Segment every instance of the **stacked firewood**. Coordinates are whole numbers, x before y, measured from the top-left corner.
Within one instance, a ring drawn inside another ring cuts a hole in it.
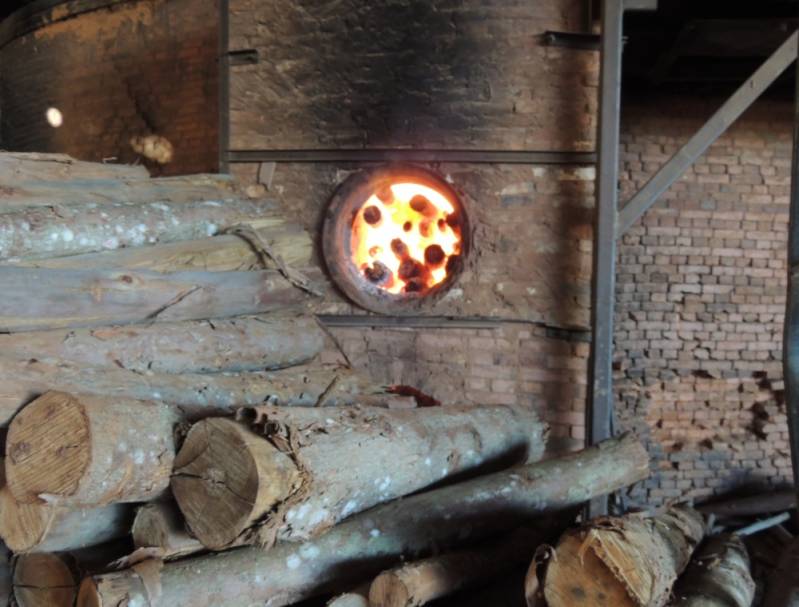
[[[0,536],[9,550],[0,561],[0,605],[221,607],[290,605],[317,596],[333,605],[417,606],[455,595],[459,605],[591,605],[660,607],[676,596],[680,605],[750,605],[747,553],[735,536],[717,536],[695,552],[707,530],[702,515],[687,507],[595,520],[572,529],[578,509],[592,498],[614,492],[648,477],[650,461],[641,443],[626,435],[584,450],[544,461],[547,427],[527,406],[420,406],[396,390],[371,383],[349,368],[329,367],[314,361],[328,337],[313,315],[313,298],[323,290],[307,233],[283,219],[274,204],[245,197],[229,179],[216,175],[149,180],[140,168],[84,163],[60,156],[0,155],[0,290],[0,374],[0,419],[6,431],[0,494]],[[738,602],[694,602],[719,586],[730,591]]]

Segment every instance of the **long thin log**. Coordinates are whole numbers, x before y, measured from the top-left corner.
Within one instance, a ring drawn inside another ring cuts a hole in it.
[[[799,607],[799,577],[797,573],[799,569],[799,538],[796,538],[783,549],[777,567],[768,578],[768,582],[763,607]]]
[[[696,546],[701,541],[704,531],[703,519],[698,512],[686,507],[675,507],[654,517],[637,514],[614,518],[605,517],[589,521],[585,527],[569,531],[561,537],[547,571],[544,586],[544,595],[549,607],[570,607],[579,603],[611,607],[661,607],[666,604],[674,582],[687,565]]]
[[[514,532],[508,537],[469,549],[448,553],[409,563],[380,574],[371,585],[369,600],[371,607],[418,607],[467,587],[479,585],[525,561],[531,559],[538,545],[549,540],[552,533],[546,529],[521,529]]]
[[[677,583],[674,594],[675,598],[672,604],[676,607],[751,607],[755,594],[755,584],[751,574],[749,557],[743,541],[737,535],[720,535],[708,539],[699,549],[684,574]]]
[[[275,539],[307,539],[351,515],[375,505],[408,494],[454,475],[472,472],[499,460],[509,464],[540,459],[544,452],[547,427],[530,407],[491,406],[437,407],[402,410],[368,407],[320,409],[261,406],[248,411],[258,435],[228,418],[208,419],[194,424],[176,459],[171,489],[192,533],[207,547],[218,550],[233,543],[271,543]],[[219,484],[219,475],[229,481]]]
[[[78,270],[147,270],[164,273],[186,271],[246,271],[277,267],[270,259],[266,259],[246,241],[236,235],[219,235],[213,237],[140,247],[128,248],[56,258],[9,260],[1,265],[35,268]],[[256,232],[261,239],[268,243],[272,252],[291,267],[306,267],[311,263],[312,243],[309,235],[301,227],[286,223],[280,218],[268,218],[254,222],[261,226]]]
[[[0,183],[7,187],[12,187],[16,183],[40,180],[59,180],[64,181],[80,179],[147,179],[149,175],[145,167],[138,165],[90,162],[77,160],[65,154],[5,152],[0,155]]]
[[[128,505],[114,504],[99,508],[74,510],[41,503],[22,504],[16,501],[5,483],[4,462],[0,462],[2,473],[2,488],[0,488],[0,536],[9,548],[16,553],[39,552],[57,552],[81,549],[110,541],[128,535],[132,517],[132,510]]]
[[[756,516],[783,511],[796,508],[796,493],[792,491],[778,491],[708,503],[698,505],[697,509],[704,514],[713,514],[719,517],[741,517]]]
[[[42,331],[30,333],[0,335],[0,350],[3,356],[20,359],[36,359],[51,358],[68,360],[72,363],[101,367],[120,368],[138,372],[175,373],[201,373],[255,371],[284,368],[304,363],[315,357],[324,346],[324,333],[314,318],[277,315],[205,321],[193,321],[87,329]]]
[[[36,553],[18,556],[14,559],[13,570],[13,588],[14,596],[19,607],[72,607],[77,595],[79,580],[64,558],[58,555],[50,553]]]
[[[331,406],[358,403],[379,404],[387,398],[385,386],[376,385],[359,374],[344,368],[332,366],[295,367],[279,371],[224,374],[185,374],[140,373],[123,369],[89,367],[64,361],[59,362],[6,360],[0,357],[0,377],[6,378],[0,385],[0,425],[6,425],[21,407],[50,390],[87,394],[117,399],[151,400],[164,402],[176,406],[187,420],[232,412],[238,407],[269,402],[283,406]]]
[[[160,500],[144,505],[138,509],[131,529],[131,533],[135,548],[143,548],[154,549],[161,559],[168,560],[179,558],[204,550],[203,545],[196,539],[189,535],[185,527],[185,523],[177,506],[172,500]]]
[[[417,558],[431,551],[473,541],[526,524],[547,513],[565,510],[643,479],[649,475],[649,458],[643,446],[630,435],[566,456],[523,466],[419,494],[380,506],[351,518],[317,538],[300,544],[284,542],[266,551],[260,548],[248,548],[167,563],[150,587],[155,596],[149,595],[141,577],[130,570],[88,577],[82,581],[77,606],[117,605],[122,598],[144,605],[175,605],[240,607],[263,603],[275,607],[282,607],[316,595],[335,591],[334,586],[354,583],[394,564],[402,557]]]
[[[26,407],[15,417],[8,430],[5,463],[7,484],[15,499],[23,503],[36,503],[43,499],[57,506],[94,507],[117,502],[134,502],[151,500],[164,493],[168,487],[175,451],[173,429],[180,418],[173,409],[157,402],[117,400],[111,408],[105,399],[84,395],[78,397],[62,392],[48,392]]]
[[[113,203],[36,207],[0,214],[0,259],[57,257],[130,247],[195,239],[218,234],[235,225],[256,222],[252,227],[259,227],[256,220],[276,214],[276,203],[263,200],[228,199],[224,200],[203,200],[177,203],[166,200],[143,203]]]
[[[166,274],[147,271],[86,270],[60,270],[1,267],[0,272],[0,331],[13,332],[63,328],[88,327],[146,322],[157,322],[223,318],[260,313],[299,306],[306,298],[305,293],[288,282],[275,270],[247,272],[181,272]]]

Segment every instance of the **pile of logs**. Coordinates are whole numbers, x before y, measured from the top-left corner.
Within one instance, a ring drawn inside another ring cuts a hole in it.
[[[316,598],[335,606],[411,607],[453,597],[456,605],[660,607],[667,604],[748,607],[755,595],[745,546],[738,535],[709,535],[706,519],[688,506],[574,523],[581,507],[592,498],[618,491],[649,476],[647,451],[633,436],[623,435],[587,449],[545,460],[547,425],[527,406],[435,406],[415,389],[377,386],[349,368],[324,366],[315,360],[329,338],[313,313],[314,297],[321,291],[307,233],[282,219],[274,204],[244,197],[230,180],[220,176],[150,179],[139,168],[77,162],[65,156],[0,155],[0,182],[4,203],[0,211],[0,344],[0,420],[5,434],[0,480],[0,606],[156,607],[284,606]]]

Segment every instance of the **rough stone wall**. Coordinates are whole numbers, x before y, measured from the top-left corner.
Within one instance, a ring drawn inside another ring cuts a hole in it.
[[[787,220],[791,154],[792,104],[766,100],[745,114],[622,240],[618,267],[616,353],[617,409],[621,425],[648,437],[653,458],[654,477],[639,489],[637,497],[656,503],[683,496],[701,498],[747,486],[778,486],[791,480],[781,363],[786,277]],[[622,134],[622,200],[626,200],[698,128],[720,100],[705,104],[684,99],[660,100],[650,103],[627,103],[624,109]],[[681,108],[670,116],[658,108]]]
[[[135,162],[138,157],[129,143],[132,136],[156,134],[167,138],[174,148],[174,159],[166,166],[147,162],[153,174],[178,174],[216,171],[218,166],[218,12],[216,0],[151,0],[126,2],[70,18],[62,5],[52,9],[52,23],[11,41],[0,50],[0,138],[5,149],[17,151],[64,152],[81,159],[97,161],[113,157],[122,162]],[[46,111],[52,106],[63,114],[63,125],[55,129],[46,121]]]

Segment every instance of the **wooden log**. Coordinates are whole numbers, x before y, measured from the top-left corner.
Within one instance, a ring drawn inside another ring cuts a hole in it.
[[[173,429],[179,418],[174,409],[156,402],[118,400],[109,408],[107,399],[85,395],[75,396],[62,392],[47,392],[16,415],[9,428],[7,438],[5,468],[7,484],[14,498],[23,503],[38,503],[41,499],[60,507],[95,507],[113,503],[146,501],[156,498],[167,490],[175,452]]]
[[[13,570],[13,593],[19,607],[72,607],[76,598],[79,580],[64,558],[58,555],[50,553],[34,553],[18,556],[14,559]]]
[[[143,606],[174,605],[242,607],[260,603],[281,607],[354,583],[397,563],[401,557],[414,558],[469,541],[473,541],[523,525],[549,512],[563,511],[648,477],[650,460],[643,446],[629,435],[578,452],[421,493],[377,507],[348,519],[320,536],[304,543],[280,542],[270,550],[253,547],[166,563],[151,587],[158,597],[150,596],[137,572],[129,570],[87,577],[81,584],[77,606],[116,605],[123,598]]]
[[[371,583],[367,582],[360,585],[348,592],[338,595],[334,597],[326,603],[326,607],[370,607],[368,596]]]
[[[39,552],[57,552],[75,550],[97,545],[127,535],[130,529],[132,510],[128,505],[114,504],[98,508],[73,510],[41,503],[22,504],[16,501],[5,483],[4,463],[0,461],[0,471],[2,471],[2,488],[0,488],[0,536],[8,547],[16,553]]]
[[[175,405],[186,420],[193,420],[215,414],[227,414],[242,406],[271,402],[283,406],[325,406],[348,405],[356,403],[380,404],[389,397],[384,386],[376,385],[359,374],[345,368],[330,366],[295,367],[279,371],[224,374],[186,374],[140,373],[121,369],[88,367],[63,361],[58,362],[5,360],[0,356],[0,376],[7,378],[0,385],[0,424],[6,425],[21,407],[50,390],[107,397],[108,402],[118,399],[153,400]]]
[[[779,512],[796,508],[796,495],[794,490],[788,491],[778,491],[749,496],[733,498],[720,501],[707,503],[697,506],[697,510],[706,515],[713,514],[719,517],[729,518],[755,516]]]
[[[702,516],[688,507],[674,507],[656,517],[635,514],[614,518],[605,517],[589,521],[585,527],[569,531],[561,537],[547,570],[544,586],[544,596],[549,607],[569,607],[580,604],[614,607],[661,607],[667,603],[674,582],[687,565],[696,546],[701,541],[704,531]]]
[[[537,546],[548,540],[552,533],[546,530],[521,529],[500,540],[482,544],[474,548],[439,555],[406,564],[380,574],[371,585],[369,599],[370,607],[418,607],[468,587],[477,586],[525,561],[531,559]]]
[[[451,476],[472,472],[499,460],[509,464],[540,459],[544,452],[547,427],[530,407],[499,406],[454,406],[398,410],[370,407],[328,408],[285,408],[262,406],[248,410],[251,426],[258,430],[258,434],[231,420],[222,418],[203,420],[192,427],[176,459],[171,486],[174,495],[192,533],[208,548],[217,549],[236,543],[270,543],[275,538],[296,540],[310,538],[354,513],[418,490]]]
[[[0,543],[0,605],[4,607],[10,605],[10,601],[13,594],[11,562],[11,554],[7,547]]]
[[[11,188],[15,183],[43,180],[53,180],[62,181],[86,179],[147,179],[149,175],[145,167],[138,165],[133,165],[79,161],[65,154],[40,153],[3,152],[0,156],[0,184]]]
[[[797,573],[799,569],[799,538],[795,538],[792,542],[785,546],[779,559],[777,567],[769,577],[763,602],[763,607],[799,607],[799,577]]]
[[[238,224],[248,224],[277,213],[274,201],[230,199],[225,200],[203,200],[177,203],[166,200],[143,203],[116,203],[54,206],[29,208],[0,214],[0,259],[57,257],[130,247],[188,240],[217,235]]]
[[[220,235],[212,237],[170,243],[54,258],[9,260],[1,265],[48,269],[85,270],[147,270],[164,273],[186,271],[250,271],[277,267],[271,260],[267,259],[243,239],[234,235]],[[312,244],[310,237],[301,227],[287,223],[279,218],[269,218],[256,222],[260,227],[256,232],[285,263],[293,267],[306,267],[311,264]]]
[[[684,574],[679,580],[675,588],[673,606],[678,607],[751,607],[755,594],[755,583],[750,572],[750,563],[747,550],[742,540],[737,535],[719,535],[708,539],[698,550]]]
[[[14,332],[64,328],[91,327],[120,324],[225,318],[299,307],[307,298],[306,293],[292,285],[275,270],[247,272],[181,272],[166,274],[147,271],[87,270],[59,270],[0,267],[0,290],[4,295],[0,301],[0,332]]]
[[[202,373],[254,371],[283,368],[302,364],[314,358],[324,348],[325,336],[315,318],[278,315],[204,321],[193,321],[87,329],[42,331],[22,334],[0,334],[0,350],[3,356],[20,359],[63,359],[75,364],[126,369],[137,372],[176,373]]]
[[[204,546],[187,532],[182,515],[172,499],[155,501],[138,508],[131,530],[133,540],[135,548],[145,548],[154,549],[161,559],[168,560],[179,558],[204,550]]]

